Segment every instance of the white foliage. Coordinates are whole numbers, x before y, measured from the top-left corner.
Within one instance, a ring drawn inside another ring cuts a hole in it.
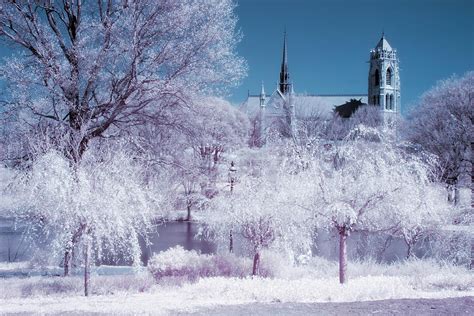
[[[100,154],[91,150],[78,165],[73,165],[59,153],[52,151],[38,158],[15,186],[17,199],[14,210],[16,216],[44,234],[51,240],[52,254],[59,256],[79,245],[88,235],[93,241],[96,252],[100,257],[104,252],[110,255],[122,254],[138,265],[141,253],[138,241],[139,234],[146,239],[146,234],[151,228],[151,219],[160,210],[156,209],[158,200],[143,181],[143,170],[133,159],[130,153],[118,150],[113,152]]]
[[[184,0],[134,1],[118,1],[98,2],[94,1],[76,2],[64,6],[55,2],[39,3],[35,1],[26,1],[19,4],[4,2],[0,11],[0,37],[19,48],[20,53],[7,59],[0,72],[9,87],[5,96],[9,110],[16,113],[16,118],[33,125],[40,124],[66,129],[68,136],[68,152],[73,160],[78,161],[91,139],[116,132],[116,127],[127,128],[147,120],[160,118],[163,109],[189,103],[195,95],[206,95],[225,92],[226,88],[239,82],[246,72],[245,61],[236,54],[236,45],[240,39],[236,27],[237,19],[233,11],[235,6],[232,0]]]
[[[462,186],[469,186],[472,164],[471,144],[473,132],[474,112],[474,102],[471,94],[474,89],[474,72],[470,71],[460,78],[454,77],[440,82],[422,96],[417,107],[413,109],[404,131],[406,137],[424,150],[437,156],[440,161],[442,179],[450,185],[458,183]]]

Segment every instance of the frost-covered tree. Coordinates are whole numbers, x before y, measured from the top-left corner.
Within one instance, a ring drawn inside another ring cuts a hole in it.
[[[199,208],[210,198],[214,196],[219,190],[218,184],[226,177],[229,161],[226,160],[225,155],[245,146],[247,141],[249,125],[247,116],[222,98],[212,97],[194,98],[192,103],[187,105],[169,109],[169,113],[163,114],[170,118],[163,120],[171,123],[162,128],[158,127],[159,122],[138,127],[138,136],[135,141],[137,150],[144,153],[156,168],[163,168],[174,175],[174,181],[169,185],[177,188],[178,199],[175,208],[185,207],[187,212],[186,220],[191,220],[192,210]]]
[[[407,246],[407,258],[414,256],[414,248],[418,241],[437,232],[443,224],[448,224],[453,217],[454,213],[446,198],[447,189],[438,183],[431,183],[427,176],[423,179],[412,177],[407,177],[405,185],[398,194],[394,195],[397,200],[390,202],[394,206],[389,207],[389,211],[388,215],[396,225],[393,230],[389,231],[392,236],[401,237]]]
[[[91,262],[103,255],[121,255],[134,264],[139,264],[141,252],[139,238],[147,239],[147,233],[152,229],[152,220],[158,210],[160,195],[153,191],[153,183],[144,183],[144,169],[131,153],[122,150],[96,151],[90,149],[85,152],[80,164],[72,166],[66,158],[60,153],[52,151],[38,157],[33,163],[30,169],[24,171],[22,177],[12,184],[16,199],[11,208],[16,218],[30,226],[27,232],[31,234],[38,232],[47,243],[52,255],[59,258],[64,254],[64,269],[67,276],[71,263],[71,259],[79,250],[83,251],[85,286],[85,296],[89,293],[88,288]]]
[[[187,135],[187,143],[193,150],[193,154],[200,166],[200,172],[206,182],[202,184],[205,195],[212,197],[216,192],[216,183],[221,166],[222,156],[226,151],[235,150],[246,145],[249,131],[249,121],[246,115],[234,107],[225,100],[217,98],[207,98],[197,101],[195,106],[191,109],[189,115],[193,119],[189,121],[191,126]]]
[[[273,247],[288,251],[307,250],[311,242],[312,228],[309,224],[311,215],[304,209],[294,207],[297,198],[293,185],[298,182],[297,175],[293,175],[284,171],[268,168],[267,170],[263,170],[259,177],[245,176],[241,178],[232,193],[220,195],[213,199],[210,206],[204,214],[205,224],[216,237],[227,245],[230,230],[235,234],[240,234],[248,243],[253,256],[253,264],[252,275],[258,275],[261,258],[261,251],[266,248]]]
[[[314,197],[308,199],[314,210],[316,225],[335,229],[339,236],[339,275],[340,283],[345,283],[347,279],[347,238],[352,231],[391,231],[401,227],[406,232],[413,227],[409,221],[402,222],[404,216],[412,220],[417,217],[423,217],[423,220],[429,221],[429,217],[417,213],[431,211],[421,207],[427,197],[422,194],[413,194],[413,191],[421,190],[426,191],[426,187],[431,185],[429,174],[430,170],[426,164],[416,157],[406,155],[393,144],[385,142],[378,130],[360,125],[349,133],[344,141],[327,144],[317,161],[307,173],[313,186],[316,188]],[[412,215],[405,211],[406,203],[413,203],[418,206],[411,207]],[[415,228],[422,228],[422,223]],[[440,202],[436,199],[433,203]]]
[[[245,62],[235,54],[235,47],[239,37],[235,30],[237,21],[232,0],[176,0],[84,1],[28,1],[17,2],[3,1],[0,5],[0,39],[20,50],[3,65],[0,74],[8,83],[7,107],[17,112],[16,118],[30,124],[46,121],[61,129],[67,141],[66,156],[77,163],[85,151],[91,139],[109,134],[114,130],[121,129],[161,115],[162,108],[188,102],[190,96],[220,90],[239,81],[245,73]]]
[[[472,147],[472,142],[474,115],[474,72],[468,72],[462,78],[454,77],[440,82],[434,87],[423,95],[418,105],[412,112],[404,130],[408,140],[438,157],[442,168],[441,176],[444,182],[457,188],[455,200],[470,208],[471,202]]]

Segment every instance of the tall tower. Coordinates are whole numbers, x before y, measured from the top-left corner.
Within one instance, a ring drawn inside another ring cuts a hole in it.
[[[286,94],[290,92],[290,87],[291,85],[290,80],[290,76],[288,70],[287,49],[286,35],[286,31],[285,29],[284,35],[283,50],[283,54],[281,68],[280,74],[279,89],[281,93]]]
[[[396,51],[390,45],[382,33],[382,37],[374,49],[370,50],[370,66],[368,80],[368,103],[379,106],[385,117],[400,113],[400,82],[398,61]]]

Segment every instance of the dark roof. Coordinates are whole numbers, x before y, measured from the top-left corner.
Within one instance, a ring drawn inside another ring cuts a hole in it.
[[[360,106],[365,105],[367,105],[360,100],[362,99],[349,99],[351,100],[339,106],[335,106],[334,110],[340,117],[345,118],[349,118]]]

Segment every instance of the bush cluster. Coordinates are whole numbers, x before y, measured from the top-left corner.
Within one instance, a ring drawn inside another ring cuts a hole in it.
[[[172,279],[185,281],[194,282],[204,277],[215,277],[219,276],[230,277],[244,277],[249,276],[252,268],[252,263],[250,259],[237,257],[233,255],[212,255],[200,254],[193,250],[189,251],[180,246],[176,246],[167,250],[154,255],[148,263],[148,269],[158,283],[170,278]]]

